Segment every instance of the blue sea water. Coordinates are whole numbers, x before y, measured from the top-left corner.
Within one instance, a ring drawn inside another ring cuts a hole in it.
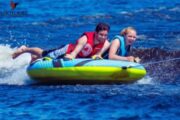
[[[12,10],[10,6],[10,1],[0,0],[0,92],[0,119],[56,119],[92,120],[97,119],[104,120],[108,119],[117,120],[156,120],[160,119],[171,120],[176,120],[180,119],[180,105],[179,101],[180,97],[180,63],[179,59],[173,59],[180,57],[180,2],[177,0],[166,1],[168,0],[157,0],[159,1],[148,0],[73,0],[13,0],[19,3],[16,8]],[[41,85],[32,85],[33,81],[28,76],[26,72],[26,68],[30,60],[29,54],[25,54],[12,61],[11,56],[12,52],[20,46],[25,44],[30,47],[36,46],[45,49],[55,48],[60,45],[75,41],[84,31],[93,31],[98,22],[107,22],[111,27],[109,35],[110,40],[114,35],[119,34],[121,29],[127,26],[132,26],[136,28],[138,32],[138,39],[134,45],[133,54],[140,56],[144,65],[147,70],[147,76],[137,82],[132,84],[110,85],[51,85],[47,86]],[[153,64],[145,64],[163,60],[171,60]]]

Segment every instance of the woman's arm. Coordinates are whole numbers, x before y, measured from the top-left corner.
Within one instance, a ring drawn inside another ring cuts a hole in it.
[[[125,60],[129,61],[134,62],[134,58],[135,57],[131,56],[126,57],[117,55],[117,52],[120,47],[120,43],[118,39],[114,39],[111,44],[109,52],[109,59],[120,60]]]

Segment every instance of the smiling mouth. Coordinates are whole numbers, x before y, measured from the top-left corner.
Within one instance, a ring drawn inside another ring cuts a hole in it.
[[[132,44],[133,44],[133,41],[130,41],[127,43]]]

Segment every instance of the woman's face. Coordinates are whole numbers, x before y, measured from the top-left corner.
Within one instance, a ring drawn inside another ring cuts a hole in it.
[[[101,42],[100,43],[105,41],[107,39],[108,35],[108,31],[107,30],[103,30],[101,31],[97,32],[99,33],[96,32],[95,36],[97,41]]]
[[[135,41],[137,37],[136,33],[137,32],[133,30],[129,30],[125,36],[126,44],[127,45],[132,45]]]

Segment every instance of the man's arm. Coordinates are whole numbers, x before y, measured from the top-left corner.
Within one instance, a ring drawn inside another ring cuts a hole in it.
[[[96,53],[96,55],[100,55],[101,56],[107,49],[108,51],[108,49],[110,46],[110,42],[107,40],[106,40],[102,48],[99,52]]]
[[[65,58],[72,59],[76,58],[76,57],[81,50],[82,50],[84,46],[87,42],[87,38],[84,34],[84,36],[80,37],[77,44],[75,48],[70,54],[66,54],[65,57]]]

